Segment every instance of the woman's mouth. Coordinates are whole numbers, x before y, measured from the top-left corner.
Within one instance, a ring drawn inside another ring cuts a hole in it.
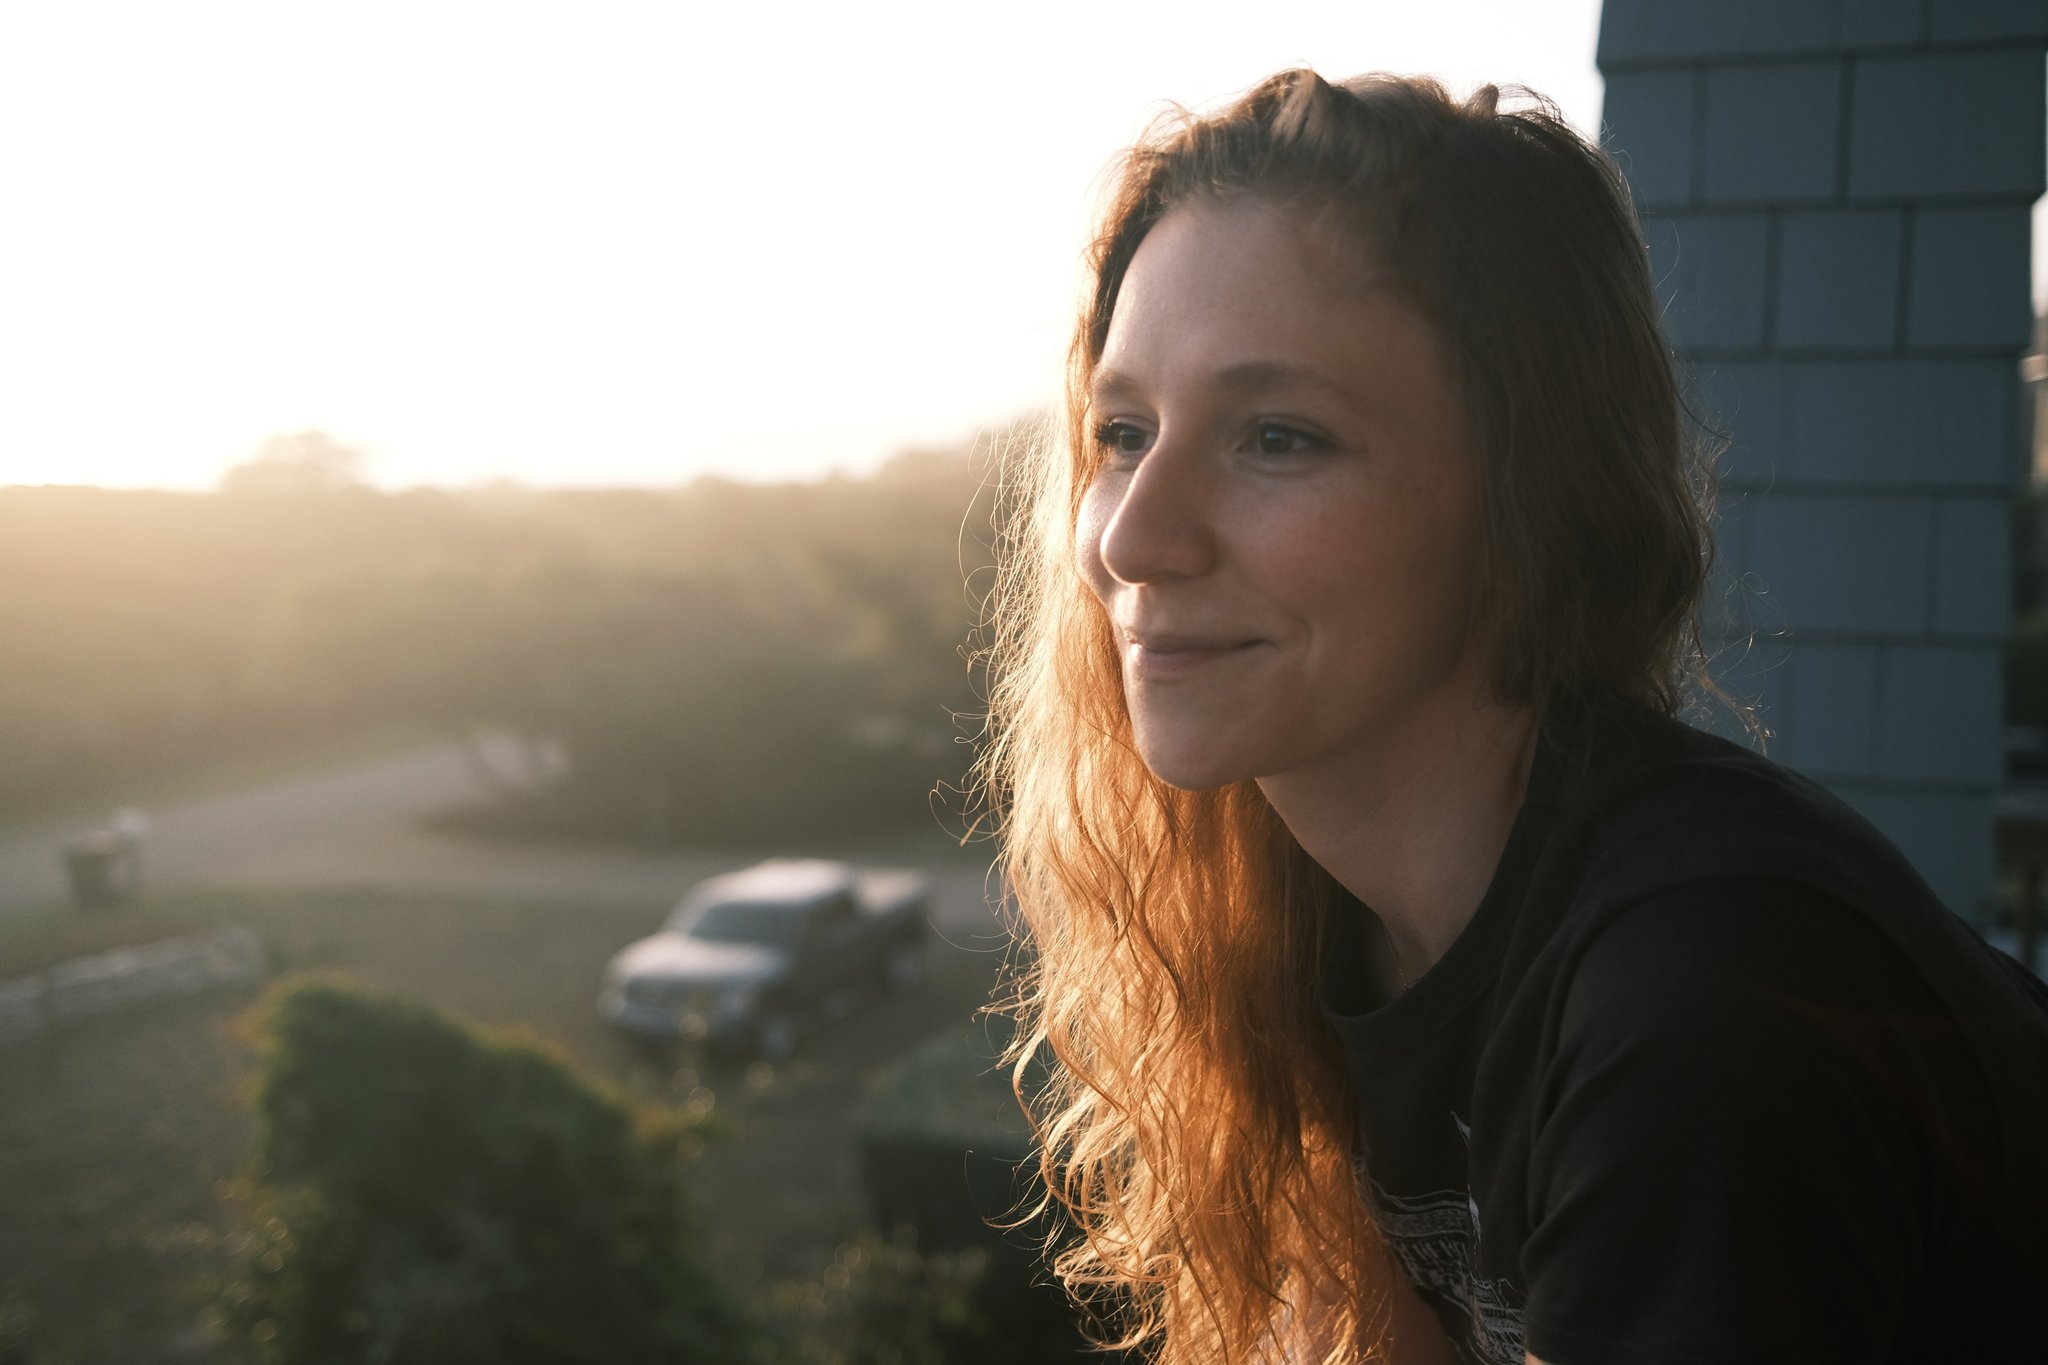
[[[1124,666],[1128,675],[1150,681],[1159,681],[1191,675],[1244,656],[1262,643],[1254,639],[1156,634],[1126,635],[1124,645]]]

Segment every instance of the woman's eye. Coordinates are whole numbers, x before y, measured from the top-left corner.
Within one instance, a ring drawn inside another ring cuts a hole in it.
[[[1262,455],[1283,455],[1303,453],[1321,448],[1325,444],[1321,438],[1283,423],[1265,422],[1254,427],[1251,434],[1253,450]]]
[[[1114,456],[1142,454],[1149,442],[1149,436],[1142,428],[1120,421],[1107,421],[1097,425],[1095,432],[1096,443],[1106,454]]]

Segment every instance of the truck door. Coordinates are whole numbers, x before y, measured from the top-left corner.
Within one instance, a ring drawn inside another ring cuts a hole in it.
[[[852,895],[839,893],[818,904],[808,922],[806,952],[816,991],[820,996],[832,994],[858,977],[868,953],[860,941],[862,927]]]

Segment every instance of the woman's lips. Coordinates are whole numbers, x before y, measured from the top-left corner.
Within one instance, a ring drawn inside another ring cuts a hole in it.
[[[1244,655],[1261,644],[1259,640],[1221,640],[1208,638],[1175,636],[1127,636],[1124,645],[1124,662],[1127,673],[1135,677],[1155,681],[1187,676]]]

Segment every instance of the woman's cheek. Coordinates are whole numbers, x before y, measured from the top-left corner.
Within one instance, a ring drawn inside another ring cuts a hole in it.
[[[1101,553],[1102,538],[1115,514],[1119,496],[1113,480],[1098,476],[1084,490],[1076,516],[1074,536],[1075,567],[1098,600],[1107,608],[1116,581],[1103,564]]]

